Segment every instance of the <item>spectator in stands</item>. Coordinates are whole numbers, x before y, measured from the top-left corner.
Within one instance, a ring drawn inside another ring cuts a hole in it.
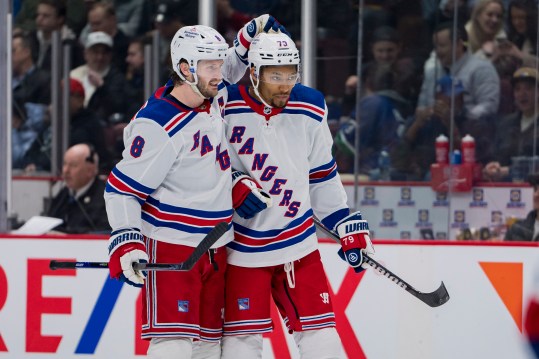
[[[27,116],[23,106],[15,101],[13,101],[12,112],[11,148],[12,164],[12,168],[21,170],[24,156],[37,136],[37,131],[30,126],[28,126],[25,120]]]
[[[84,144],[78,144],[69,148],[64,155],[62,171],[62,176],[65,186],[52,200],[46,215],[50,217],[61,218],[64,222],[54,230],[67,233],[109,232],[110,228],[106,215],[105,204],[103,196],[105,184],[98,176],[99,158],[92,145]]]
[[[474,6],[469,22],[466,25],[466,29],[469,39],[469,47],[470,51],[478,56],[485,58],[490,58],[494,51],[496,37],[506,37],[505,33],[503,29],[504,7],[502,0],[479,0]]]
[[[159,38],[159,56],[161,64],[161,68],[171,68],[170,59],[170,43],[177,30],[182,27],[188,25],[193,25],[197,23],[198,9],[197,3],[189,0],[159,0],[154,21],[155,28],[159,33],[160,37]],[[162,80],[167,81],[169,73],[165,74]]]
[[[537,155],[537,149],[534,145],[539,138],[534,135],[537,130],[536,128],[539,123],[539,88],[537,84],[539,80],[539,74],[537,69],[524,67],[519,69],[514,73],[513,80],[514,97],[517,110],[515,113],[503,117],[499,122],[496,129],[495,144],[496,151],[494,161],[487,163],[483,171],[485,179],[497,181],[508,180],[512,179],[513,175],[510,170],[511,160],[512,157],[523,156],[531,157]]]
[[[468,40],[467,34],[463,27],[458,25],[454,34],[453,23],[443,23],[437,27],[433,36],[435,51],[440,67],[434,66],[426,68],[416,111],[416,119],[422,121],[433,114],[433,106],[435,102],[435,88],[437,80],[448,75],[458,80],[464,88],[464,105],[465,116],[469,119],[477,119],[482,117],[496,114],[499,102],[499,78],[494,67],[490,62],[471,55],[467,50],[466,44]],[[455,62],[453,64],[453,39],[456,35]]]
[[[83,86],[77,79],[70,79],[69,110],[70,118],[69,141],[70,146],[80,143],[88,143],[94,146],[100,158],[100,168],[101,172],[106,173],[113,167],[109,162],[110,156],[104,137],[104,121],[96,115],[91,107],[84,107],[85,95]]]
[[[69,114],[70,118],[69,135],[69,145],[72,146],[79,143],[87,143],[92,145],[101,159],[99,168],[102,173],[108,173],[112,167],[110,152],[106,142],[103,125],[104,121],[95,114],[92,108],[88,108],[84,107],[85,91],[82,84],[77,79],[70,79],[69,88]],[[22,162],[22,166],[28,174],[36,171],[49,171],[51,167],[50,161],[51,151],[51,132],[50,123],[46,121],[46,127],[38,133],[37,137],[32,144],[30,148],[26,153]]]
[[[371,50],[373,60],[363,66],[362,77],[365,83],[367,78],[367,71],[376,67],[376,64],[392,66],[394,71],[398,74],[400,79],[414,79],[415,81],[408,81],[409,88],[406,89],[406,96],[409,101],[414,104],[417,100],[418,93],[421,83],[416,80],[422,78],[418,72],[419,67],[412,58],[401,56],[402,44],[399,36],[397,32],[394,28],[386,26],[378,27],[374,32]],[[357,77],[356,74],[348,77],[345,84],[345,92],[342,104],[342,113],[348,115],[351,111],[355,110]],[[365,84],[361,87],[366,88]]]
[[[496,70],[500,79],[500,98],[498,110],[498,116],[503,116],[515,112],[512,83],[513,79],[513,75],[518,68],[522,67],[522,62],[518,57],[508,54],[502,54],[492,57],[492,63]]]
[[[467,4],[467,0],[443,0],[439,1],[434,1],[432,5],[437,5],[437,8],[426,16],[426,20],[428,24],[430,34],[432,34],[437,25],[446,22],[452,22],[454,17],[455,4],[457,7],[457,18],[460,23],[464,23],[468,22],[469,18],[469,13]]]
[[[52,32],[59,31],[63,44],[71,45],[71,64],[73,68],[81,62],[80,49],[76,41],[76,37],[72,30],[68,28],[65,23],[66,19],[66,6],[64,0],[39,0],[35,21],[36,23],[36,30],[32,31],[30,35],[35,44],[35,54],[33,55],[36,60],[36,66],[47,71],[51,70],[51,52]]]
[[[15,29],[18,29],[26,31],[31,31],[36,29],[36,17],[38,4],[41,0],[23,0],[21,6],[20,10],[15,16]],[[85,6],[86,0],[69,0],[69,6],[66,7],[66,25],[76,33],[78,35],[86,23],[86,18],[87,10]]]
[[[494,134],[491,116],[483,116],[479,118],[469,118],[465,109],[466,89],[461,80],[446,76],[437,81],[436,97],[432,112],[429,116],[415,116],[408,119],[402,140],[394,149],[390,156],[394,167],[393,178],[400,180],[428,180],[430,176],[430,165],[435,162],[435,139],[442,133],[452,140],[454,148],[461,148],[461,138],[468,134],[475,138],[476,146],[476,162],[485,163],[491,159],[493,150],[491,144]],[[454,96],[453,119],[451,115],[451,96]]]
[[[138,111],[144,102],[144,66],[145,62],[144,53],[144,46],[149,43],[151,39],[144,37],[134,39],[130,42],[125,60],[127,65],[126,78],[127,82],[126,95],[128,97],[126,115],[128,119],[132,118],[134,114]]]
[[[13,99],[23,105],[28,102],[33,103],[37,103],[46,105],[50,104],[51,99],[50,97],[51,81],[49,73],[36,67],[33,60],[32,53],[32,43],[29,37],[23,34],[15,34],[12,39],[12,66],[13,76],[12,81],[13,95]]]
[[[367,95],[360,101],[360,140],[360,150],[359,154],[360,162],[360,173],[367,175],[372,179],[380,178],[379,158],[382,151],[388,152],[398,143],[403,131],[406,117],[412,114],[412,108],[409,102],[403,97],[399,74],[396,71],[394,66],[382,63],[371,63],[366,73],[366,89]],[[356,124],[355,113],[351,113],[353,118],[342,125],[335,139],[336,145],[348,151],[351,160],[355,152],[355,130]]]
[[[113,41],[112,54],[112,59],[114,64],[121,72],[125,72],[126,68],[125,59],[129,42],[129,39],[119,27],[117,20],[116,11],[111,3],[99,2],[92,6],[88,13],[88,25],[89,32],[80,37],[79,41],[83,44],[87,41],[88,35],[91,32],[101,31],[106,33],[111,36]]]
[[[517,220],[507,231],[504,239],[507,241],[539,241],[539,176],[535,175],[528,176],[528,181],[533,188],[533,210],[528,213],[525,219]]]
[[[217,12],[217,29],[219,33],[223,35],[227,42],[228,42],[231,46],[238,30],[242,28],[244,24],[248,22],[252,17],[235,9],[231,4],[230,0],[216,0]]]
[[[78,67],[71,71],[70,76],[83,84],[85,92],[85,107],[89,107],[93,109],[98,116],[109,122],[119,114],[119,117],[124,118],[125,104],[125,99],[123,95],[123,91],[125,87],[125,77],[112,63],[112,53],[113,41],[111,37],[104,32],[93,32],[89,34],[85,47],[85,51],[84,55],[86,63]]]
[[[537,35],[538,23],[537,19],[538,13],[537,4],[537,0],[512,0],[509,5],[507,25],[508,32],[506,37],[497,37],[493,57],[507,54],[515,57],[522,61],[523,66],[532,67],[536,67],[537,57]]]

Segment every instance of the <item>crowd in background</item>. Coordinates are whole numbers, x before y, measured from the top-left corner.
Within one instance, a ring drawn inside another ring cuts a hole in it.
[[[435,140],[441,133],[451,139],[454,148],[460,148],[461,138],[468,134],[476,139],[476,160],[484,166],[484,179],[500,181],[512,179],[511,161],[516,157],[536,156],[537,94],[537,0],[366,0],[363,12],[363,38],[358,41],[358,0],[318,0],[317,5],[317,88],[326,95],[329,111],[328,121],[335,137],[334,155],[341,173],[353,173],[356,150],[355,129],[359,122],[359,171],[369,180],[429,181],[430,166],[435,160]],[[82,142],[93,144],[100,157],[100,172],[106,175],[122,155],[122,129],[144,102],[144,46],[152,41],[154,31],[159,33],[160,83],[165,84],[169,75],[169,42],[179,27],[198,23],[198,2],[185,0],[15,0],[15,17],[13,33],[13,110],[12,151],[13,167],[25,172],[50,171],[51,129],[50,123],[51,33],[59,30],[63,44],[70,44],[70,52],[69,146]],[[238,0],[217,0],[217,29],[231,43],[237,30],[251,17],[270,12],[284,25],[301,48],[301,2],[289,0],[256,1]],[[358,75],[358,43],[362,45],[361,71]],[[356,91],[360,80],[361,102],[356,106]]]

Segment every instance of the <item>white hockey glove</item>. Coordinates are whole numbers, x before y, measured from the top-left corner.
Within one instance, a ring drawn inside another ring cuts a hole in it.
[[[240,171],[234,171],[232,174],[233,183],[232,184],[232,191],[233,207],[238,215],[243,218],[248,219],[254,217],[259,212],[267,208],[272,206],[272,200],[269,194],[262,190],[262,187],[252,178]]]
[[[140,263],[148,263],[148,257],[142,235],[138,229],[125,229],[113,232],[109,241],[109,267],[110,277],[123,281],[135,287],[142,287],[146,276],[146,272],[133,269],[132,264],[137,262]]]
[[[284,26],[279,23],[274,17],[268,14],[264,14],[252,20],[244,25],[238,32],[234,41],[235,51],[242,60],[247,61],[249,47],[253,39],[259,34],[263,32],[267,33],[270,32],[279,32],[284,33],[290,36],[290,35]]]
[[[367,221],[362,219],[362,216],[360,212],[354,212],[337,223],[335,227],[340,238],[342,249],[339,250],[339,256],[349,264],[358,273],[367,268],[363,263],[363,253],[370,255],[374,254],[374,249],[369,236],[369,229]]]

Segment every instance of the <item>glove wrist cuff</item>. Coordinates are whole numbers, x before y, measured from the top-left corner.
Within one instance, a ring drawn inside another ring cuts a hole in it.
[[[128,243],[136,243],[140,244],[145,247],[144,237],[139,230],[129,229],[127,230],[123,230],[118,232],[111,236],[109,240],[109,244],[108,248],[109,256],[110,256],[119,248],[124,245]]]

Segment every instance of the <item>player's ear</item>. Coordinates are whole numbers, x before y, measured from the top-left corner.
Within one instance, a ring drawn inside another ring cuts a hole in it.
[[[254,80],[258,79],[257,78],[256,74],[255,73],[255,68],[254,66],[250,68],[250,75],[253,79]]]
[[[189,66],[188,63],[184,62],[181,62],[179,65],[180,72],[182,73],[185,78],[189,79],[191,73],[190,72]]]

